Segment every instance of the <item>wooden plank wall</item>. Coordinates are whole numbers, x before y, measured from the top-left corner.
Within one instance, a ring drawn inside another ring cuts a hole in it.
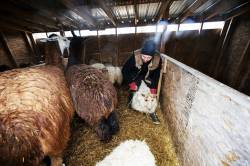
[[[250,108],[250,97],[247,96],[211,78],[175,60],[171,58],[167,58],[167,69],[165,74],[163,74],[163,78],[160,101],[161,99],[161,107],[166,121],[171,132],[173,140],[175,144],[177,152],[181,161],[183,166],[213,166],[246,165],[250,165]]]
[[[34,52],[34,48],[31,37],[33,36],[24,32],[16,31],[1,31],[0,48],[0,65],[6,65],[12,68],[20,67],[18,66],[21,64],[36,64],[38,59],[38,55]]]
[[[230,20],[232,23],[231,27],[229,27],[227,39],[228,41],[226,47],[221,54],[221,58],[219,62],[218,60],[217,67],[217,71],[213,71],[213,73],[218,80],[250,96],[250,54],[250,12]]]
[[[97,37],[98,36],[91,37],[87,37],[87,39],[85,43],[85,47],[86,61],[85,61],[87,64],[93,59],[98,62],[107,63],[112,64],[116,66],[121,66],[125,63],[127,59],[131,54],[133,50],[138,49],[142,46],[143,42],[148,39],[154,37],[154,34],[148,33],[150,34],[139,33],[141,34],[122,34],[117,36],[115,35],[104,35]]]
[[[171,32],[167,32],[164,34],[165,46],[165,53],[171,57],[181,62],[202,72],[207,75],[212,77],[225,84],[246,94],[250,96],[250,83],[249,85],[250,77],[250,27],[250,12],[249,12],[226,21],[225,25],[223,30],[202,30],[199,35],[199,31]]]

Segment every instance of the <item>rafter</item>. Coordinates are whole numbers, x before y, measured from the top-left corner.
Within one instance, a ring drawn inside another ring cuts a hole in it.
[[[243,14],[249,11],[250,11],[250,1],[243,3],[237,6],[226,11],[222,14],[219,14],[214,16],[209,19],[211,20],[227,20],[232,18]]]
[[[74,20],[68,17],[65,13],[59,12],[55,10],[51,10],[46,4],[43,4],[43,1],[39,1],[35,3],[35,2],[27,0],[17,0],[19,1],[12,0],[8,0],[12,3],[19,6],[21,4],[31,8],[36,11],[36,15],[39,15],[44,17],[48,20],[54,21],[57,27],[58,25],[59,24],[64,25],[64,26],[77,28],[78,25],[77,24]]]
[[[162,0],[161,2],[161,6],[159,10],[158,14],[156,18],[156,21],[159,22],[162,18],[165,12],[170,6],[172,0]]]
[[[133,4],[135,17],[134,23],[136,27],[137,24],[138,16],[137,5],[136,0],[134,0],[134,6]]]

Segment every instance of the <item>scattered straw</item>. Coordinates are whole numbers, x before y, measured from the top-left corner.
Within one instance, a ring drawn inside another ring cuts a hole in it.
[[[72,135],[68,148],[65,155],[65,161],[67,166],[94,166],[96,162],[100,161],[107,155],[117,146],[123,141],[128,139],[132,139],[145,140],[155,157],[157,162],[157,166],[179,166],[170,136],[169,132],[165,126],[163,120],[163,116],[160,111],[160,109],[156,110],[161,123],[160,125],[154,125],[149,117],[144,114],[137,112],[127,108],[127,99],[128,93],[122,89],[118,89],[118,99],[119,101],[117,111],[119,117],[120,125],[120,130],[118,134],[114,136],[112,140],[108,143],[100,142],[95,133],[95,131],[86,125],[84,123],[80,118],[76,117],[73,122]]]

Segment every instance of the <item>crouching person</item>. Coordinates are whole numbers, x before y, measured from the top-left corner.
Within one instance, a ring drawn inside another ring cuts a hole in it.
[[[150,89],[151,94],[157,95],[157,87],[160,75],[161,66],[162,62],[160,55],[160,54],[156,49],[156,45],[154,41],[152,40],[148,40],[144,43],[142,48],[134,51],[132,55],[123,66],[122,71],[124,81],[129,87],[129,99],[128,97],[129,106],[131,107],[130,103],[131,103],[134,93],[138,90],[140,86],[142,81],[144,81]],[[154,124],[159,124],[159,120],[155,112],[154,113],[150,113],[150,116]]]

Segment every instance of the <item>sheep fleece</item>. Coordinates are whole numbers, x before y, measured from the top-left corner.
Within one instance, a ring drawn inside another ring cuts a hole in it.
[[[54,156],[61,156],[64,149],[65,148],[70,135],[70,122],[73,116],[73,104],[70,95],[63,73],[59,68],[52,66],[43,66],[41,67],[37,67],[12,70],[0,74],[0,163],[4,165],[38,165],[40,161],[45,155]]]
[[[115,109],[117,102],[117,94],[115,88],[105,75],[99,70],[95,68],[88,65],[80,64],[82,65],[74,65],[69,68],[66,74],[66,78],[69,84],[71,93],[76,111],[80,117],[84,119],[88,124],[92,126],[97,125],[98,121],[103,117],[107,118],[111,112]]]

